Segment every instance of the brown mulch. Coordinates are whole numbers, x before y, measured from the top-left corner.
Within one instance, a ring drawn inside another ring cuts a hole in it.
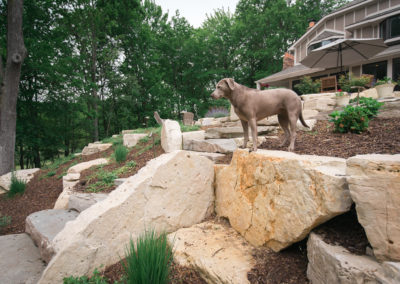
[[[151,150],[145,151],[141,153],[142,149],[149,146],[153,144],[152,140],[142,143],[139,142],[137,146],[132,148],[129,153],[127,157],[126,161],[119,164],[114,161],[102,167],[103,171],[110,172],[123,166],[132,161],[136,162],[136,166],[123,173],[118,176],[118,178],[126,178],[136,174],[141,168],[145,166],[147,162],[165,153],[160,144],[155,145]],[[97,182],[98,180],[94,175],[98,169],[95,167],[93,167],[81,172],[80,181],[74,188],[77,191],[86,192],[88,186]],[[101,193],[108,193],[114,190],[117,186],[113,185],[101,191]]]
[[[304,154],[330,156],[346,158],[356,155],[373,153],[388,154],[400,154],[400,118],[393,118],[387,119],[378,117],[371,121],[368,131],[362,134],[348,134],[333,133],[333,123],[326,121],[318,121],[313,131],[307,132],[298,131],[295,153]],[[28,184],[24,195],[10,199],[4,194],[0,196],[0,214],[12,217],[12,223],[1,231],[0,235],[20,233],[24,232],[26,217],[33,212],[53,208],[55,202],[62,190],[62,180],[60,176],[74,163],[78,163],[102,157],[110,157],[114,149],[109,149],[108,151],[84,157],[78,157],[59,167],[55,175],[51,177],[43,177],[51,170],[40,170]],[[258,263],[248,275],[250,283],[308,283],[306,276],[307,263],[306,248],[306,239],[278,253],[274,253],[264,248],[256,249],[253,254]],[[363,229],[357,220],[354,206],[351,211],[335,218],[313,230],[323,236],[325,241],[332,244],[343,246],[353,253],[360,254],[365,254],[365,249],[369,245]],[[139,149],[133,149],[129,154],[127,162],[134,160],[137,165],[120,177],[127,177],[133,175],[151,159],[163,153],[160,145],[156,145],[154,154],[153,149],[139,154]],[[192,270],[173,264],[172,283],[205,283],[197,273]],[[283,138],[283,132],[279,131],[278,135],[279,139],[270,139],[258,148],[260,149],[281,150],[286,151],[288,146],[280,147],[279,145]],[[106,268],[105,276],[111,279],[110,283],[122,276],[122,268],[119,263]],[[76,189],[82,190],[96,179],[87,180],[97,169],[89,169],[81,174],[81,183]],[[125,164],[118,165],[114,163],[103,167],[104,170],[111,171]],[[221,163],[229,163],[232,155],[227,155]],[[107,191],[112,191],[116,187],[109,187]]]
[[[295,146],[295,153],[300,154],[304,154],[348,158],[356,155],[377,153],[375,154],[393,154],[400,153],[400,118],[381,118],[377,117],[370,121],[368,131],[361,134],[347,133],[345,134],[333,132],[334,126],[332,122],[326,121],[318,121],[315,128],[309,132],[298,131]],[[283,131],[279,131],[278,135],[279,139],[269,139],[260,146],[259,149],[278,150],[287,151],[287,146],[279,146],[284,137]]]

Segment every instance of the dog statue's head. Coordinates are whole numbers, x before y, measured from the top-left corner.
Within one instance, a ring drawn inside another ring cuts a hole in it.
[[[211,95],[212,98],[215,99],[219,99],[223,97],[228,98],[229,100],[231,92],[235,89],[235,81],[231,78],[224,78],[217,83],[216,88],[212,94]]]

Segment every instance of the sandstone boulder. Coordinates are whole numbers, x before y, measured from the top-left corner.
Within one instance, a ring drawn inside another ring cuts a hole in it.
[[[140,140],[141,139],[149,135],[145,134],[124,134],[123,137],[123,145],[127,147],[132,147],[136,146],[136,145]]]
[[[400,261],[400,196],[399,192],[400,186],[400,154],[394,155],[363,155],[352,157],[347,160],[347,171],[350,193],[356,205],[356,209],[359,222],[364,228],[368,239],[373,249],[375,257],[380,260],[391,260]]]
[[[305,120],[306,124],[310,127],[308,128],[304,126],[303,125],[300,121],[297,121],[297,129],[303,131],[312,131],[316,125],[317,121],[316,119],[312,119],[308,120]]]
[[[211,214],[213,210],[214,193],[213,186],[214,176],[213,163],[206,158],[190,154],[184,151],[177,151],[162,155],[152,160],[135,175],[131,177],[114,191],[110,193],[108,198],[97,203],[81,213],[76,220],[69,222],[53,241],[56,253],[47,267],[39,283],[60,283],[65,276],[91,274],[95,268],[116,263],[124,254],[126,246],[131,238],[134,240],[147,229],[153,228],[156,232],[164,231],[168,233],[173,232],[183,227],[188,227],[200,222]]]
[[[112,144],[110,143],[103,143],[105,144],[99,143],[89,143],[89,145],[84,147],[83,151],[82,149],[82,156],[89,155],[104,151],[112,147]]]
[[[174,261],[183,266],[191,267],[200,273],[202,277],[208,283],[235,283],[239,284],[250,283],[247,278],[247,274],[256,263],[252,256],[252,248],[236,231],[229,227],[211,222],[205,222],[188,228],[184,228],[172,233],[168,237],[169,241],[174,250]]]
[[[238,148],[243,147],[244,142],[244,138],[242,137],[240,138],[234,138],[234,140]],[[259,146],[266,141],[267,141],[267,138],[264,136],[258,136],[257,139],[257,146]],[[249,140],[247,144],[247,148],[251,148],[253,146],[253,142],[251,137],[249,137]]]
[[[236,150],[237,146],[234,139],[209,139],[205,140],[190,140],[186,141],[184,150],[201,152],[216,153],[230,153]]]
[[[40,170],[39,168],[36,168],[32,169],[18,170],[14,172],[15,176],[20,180],[22,180],[26,183],[27,183],[33,178],[35,173]],[[10,172],[1,176],[0,177],[0,194],[9,191],[9,186],[10,188],[11,182],[12,172]]]
[[[349,210],[352,203],[345,178],[346,160],[338,158],[300,155],[288,152],[260,150],[250,153],[245,150],[236,150],[229,166],[215,165],[216,179],[215,183],[216,191],[216,210],[217,214],[228,218],[232,226],[252,244],[258,246],[264,245],[276,251],[280,250],[306,237],[311,229],[332,218]]]
[[[307,276],[311,283],[339,283],[343,284],[362,283],[396,283],[390,281],[378,282],[377,278],[386,278],[383,274],[383,270],[380,264],[371,257],[367,256],[361,256],[352,254],[344,248],[340,246],[336,246],[325,243],[319,235],[311,233],[307,243],[307,253],[309,262],[307,272]]]
[[[182,134],[179,123],[176,121],[166,119],[168,120],[164,120],[161,133],[161,145],[164,151],[167,153],[182,149]]]
[[[47,264],[53,256],[54,252],[53,246],[52,242],[54,238],[64,227],[67,222],[75,219],[80,214],[76,211],[72,210],[43,210],[30,214],[26,219],[26,226],[25,231],[30,235],[32,239],[39,249],[40,254],[42,258]]]
[[[336,105],[336,97],[335,93],[326,93],[322,94],[314,94],[302,95],[301,97],[304,102],[304,110],[315,110],[319,112],[321,112],[330,111],[334,109]]]
[[[243,129],[240,125],[236,127],[222,127],[210,128],[206,130],[206,139],[219,139],[232,138],[243,137]],[[258,135],[264,135],[269,134],[275,132],[277,128],[273,126],[259,126],[258,128],[257,126]],[[251,136],[251,132],[249,129],[249,136]]]
[[[210,160],[214,162],[218,162],[222,161],[225,157],[226,156],[225,154],[215,153],[202,152],[190,151],[185,151],[189,153],[189,154],[202,156],[209,159]]]
[[[279,122],[276,114],[272,116],[268,117],[261,120],[257,121],[257,125],[268,126],[279,126]]]
[[[98,159],[92,160],[85,162],[80,163],[73,166],[68,169],[67,172],[68,174],[75,173],[81,173],[81,172],[94,166],[103,165],[104,165],[108,163],[108,160],[104,158],[100,158]]]
[[[182,133],[182,137],[183,149],[185,150],[187,147],[188,141],[193,140],[204,140],[205,138],[205,131],[203,130],[198,130],[200,131],[196,131],[186,132]]]

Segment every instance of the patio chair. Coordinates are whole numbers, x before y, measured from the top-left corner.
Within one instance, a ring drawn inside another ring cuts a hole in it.
[[[321,93],[328,92],[336,92],[337,90],[337,83],[336,76],[331,76],[327,77],[324,77],[320,79],[321,83]]]

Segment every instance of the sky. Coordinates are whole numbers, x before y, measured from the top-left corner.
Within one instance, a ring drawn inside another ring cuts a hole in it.
[[[213,14],[214,10],[221,8],[228,10],[233,14],[235,11],[236,4],[240,1],[238,0],[155,0],[155,3],[161,6],[164,13],[169,12],[169,20],[174,15],[176,10],[179,10],[181,16],[186,18],[190,24],[196,28],[200,27],[202,23],[207,19],[206,14],[210,15]]]

